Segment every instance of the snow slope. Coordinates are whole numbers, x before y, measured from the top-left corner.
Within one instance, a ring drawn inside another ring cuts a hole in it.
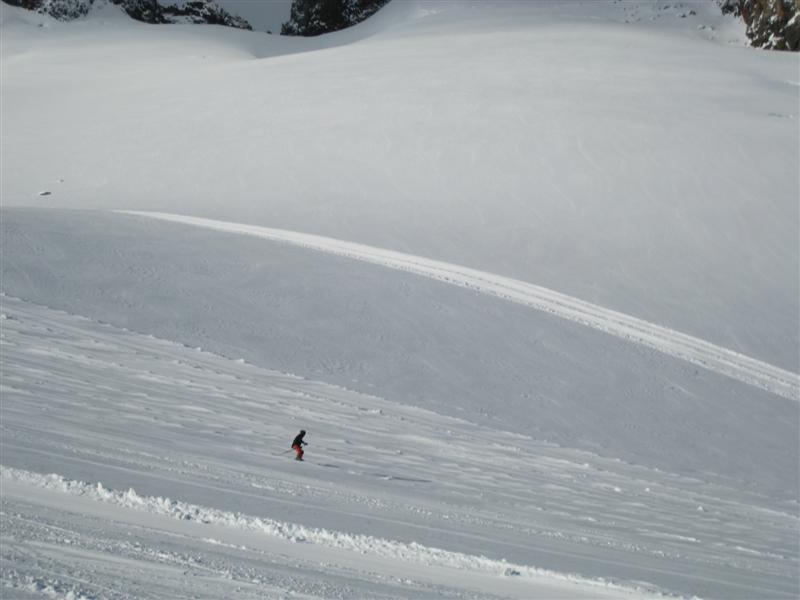
[[[19,468],[3,468],[3,583],[15,589],[31,587],[107,598],[132,590],[135,596],[216,597],[229,594],[277,596],[290,590],[313,597],[497,597],[600,598],[647,597],[647,588],[732,597],[791,597],[796,582],[798,516],[761,507],[759,498],[722,487],[513,435],[366,395],[272,371],[5,297],[3,301],[3,460]],[[285,454],[286,434],[303,424],[309,431],[308,463],[299,465]]]
[[[67,25],[2,5],[2,208],[0,212],[2,332],[0,450],[2,584],[13,597],[286,597],[350,598],[645,597],[660,593],[717,598],[794,598],[800,586],[800,404],[797,400],[800,328],[798,57],[743,48],[740,25],[720,16],[711,2],[394,2],[354,29],[307,41],[206,26],[146,26],[108,9]],[[309,461],[299,465],[282,452],[299,427],[309,430]],[[171,213],[170,222],[140,213]]]
[[[149,27],[137,23],[94,20],[42,28],[11,22],[3,28],[4,139],[3,188],[5,206],[56,206],[157,210],[312,233],[420,255],[520,279],[690,334],[786,369],[798,370],[798,257],[798,213],[797,54],[767,53],[727,43],[730,26],[712,3],[514,2],[397,2],[353,30],[309,41],[208,27]]]
[[[417,275],[247,235],[205,229],[133,215],[72,211],[4,209],[2,213],[3,286],[7,293],[132,330],[205,348],[219,354],[329,382],[504,430],[708,480],[721,479],[737,489],[762,490],[778,504],[798,499],[800,404],[620,338],[523,306]]]
[[[692,337],[540,287],[500,276],[438,261],[339,240],[289,231],[161,213],[129,212],[133,214],[284,242],[302,247],[372,263],[449,283],[522,304],[651,348],[792,400],[800,400],[800,376]]]

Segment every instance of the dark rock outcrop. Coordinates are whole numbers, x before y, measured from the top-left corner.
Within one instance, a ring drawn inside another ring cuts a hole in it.
[[[93,2],[86,0],[2,0],[7,4],[49,15],[59,20],[71,20],[85,16],[91,8]]]
[[[314,36],[343,29],[356,24],[368,18],[386,4],[390,0],[293,0],[291,8],[290,20],[282,25],[281,34],[285,35]]]
[[[117,5],[131,17],[140,21],[153,24],[184,23],[211,24],[228,26],[241,29],[251,30],[249,23],[240,17],[232,15],[217,5],[211,0],[192,0],[179,4],[162,4],[157,0],[108,0],[113,4]],[[2,0],[8,4],[49,15],[57,19],[66,21],[86,16],[95,4],[95,0]]]
[[[164,16],[173,22],[177,20],[181,20],[199,24],[211,24],[228,26],[241,29],[252,30],[252,28],[246,20],[238,16],[232,15],[214,3],[213,0],[190,0],[181,6],[175,5],[170,5],[164,6],[163,11]]]
[[[800,0],[721,0],[722,11],[727,14],[732,13],[742,18],[747,26],[747,35],[752,46],[766,49],[799,51],[800,47]]]

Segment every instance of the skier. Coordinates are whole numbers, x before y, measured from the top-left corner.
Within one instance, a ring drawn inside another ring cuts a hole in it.
[[[308,445],[303,440],[306,433],[305,430],[301,430],[297,436],[294,439],[291,447],[295,450],[296,454],[296,460],[302,461],[304,452],[302,448],[303,445]]]

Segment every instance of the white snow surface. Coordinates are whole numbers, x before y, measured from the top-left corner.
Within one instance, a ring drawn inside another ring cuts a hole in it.
[[[796,598],[800,589],[800,404],[796,398],[800,365],[799,56],[744,48],[742,25],[709,2],[394,2],[356,28],[308,40],[209,26],[148,26],[108,6],[67,24],[0,4],[2,103],[0,314],[0,596],[71,598],[546,598],[621,597]],[[300,427],[309,431],[307,462],[292,461],[286,446]]]
[[[409,2],[395,2],[353,29],[307,41],[219,27],[149,26],[129,20],[97,18],[38,27],[6,17],[2,32],[3,114],[3,189],[4,205],[155,210],[318,234],[437,259],[519,279],[681,331],[792,371],[800,366],[798,303],[798,209],[798,118],[797,53],[764,53],[729,42],[741,29],[733,18],[722,18],[714,2]]]
[[[0,479],[10,486],[17,483],[29,495],[31,487],[57,491],[70,496],[78,496],[124,508],[128,508],[152,514],[166,516],[176,520],[198,522],[204,525],[219,525],[221,529],[253,531],[268,537],[298,543],[305,543],[397,561],[422,564],[428,567],[447,567],[451,569],[498,576],[518,576],[526,579],[563,580],[582,585],[591,591],[593,597],[606,595],[596,587],[612,587],[614,596],[631,596],[633,591],[639,596],[649,595],[639,590],[629,590],[601,581],[583,581],[579,578],[489,559],[483,556],[473,556],[426,547],[414,542],[409,544],[362,535],[356,535],[314,528],[198,506],[165,498],[142,497],[131,488],[124,492],[105,489],[101,482],[94,485],[67,480],[57,475],[41,475],[20,470],[0,467]],[[580,586],[565,585],[564,589],[570,597],[586,593]],[[203,541],[225,543],[212,537]],[[533,593],[536,584],[530,586],[528,592]],[[552,586],[558,590],[558,583]]]
[[[665,591],[727,597],[791,597],[796,581],[798,516],[790,511],[766,509],[761,496],[542,442],[275,371],[116,328],[5,296],[3,300],[3,361],[2,578],[7,589],[52,589],[87,597],[162,597],[281,596],[289,591],[312,597],[539,597],[556,598],[649,597]],[[308,430],[308,461],[298,464],[285,453],[286,435],[302,425]]]

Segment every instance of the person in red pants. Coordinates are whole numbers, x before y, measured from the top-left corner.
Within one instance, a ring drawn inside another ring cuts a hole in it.
[[[303,459],[304,452],[302,448],[303,445],[308,445],[303,441],[306,431],[302,429],[294,439],[292,443],[292,449],[294,449],[296,453],[296,460],[302,461]]]

